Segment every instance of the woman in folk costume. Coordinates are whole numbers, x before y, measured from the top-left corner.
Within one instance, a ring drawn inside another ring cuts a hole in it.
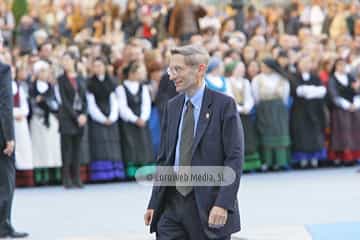
[[[89,125],[90,163],[90,181],[106,181],[116,179],[121,179],[125,178],[125,172],[124,165],[122,161],[122,151],[120,145],[120,137],[118,121],[119,115],[119,104],[115,92],[116,86],[113,80],[106,72],[106,60],[98,56],[93,63],[93,71],[94,75],[88,80],[88,95],[87,93],[88,110],[90,118]]]
[[[27,99],[27,95],[21,86],[18,81],[13,81],[12,85],[13,89],[14,103],[14,107],[13,111],[14,117],[14,124],[16,144],[15,154],[16,178],[16,186],[34,186],[34,174],[33,172],[34,168],[32,154],[32,145],[28,123],[27,118],[29,114],[29,107]],[[16,72],[13,77],[16,79]]]
[[[261,149],[261,157],[263,162],[262,169],[266,170],[270,167],[276,169],[288,167],[290,141],[289,130],[289,114],[287,108],[290,90],[289,82],[280,75],[281,68],[277,62],[271,58],[265,58],[261,66],[261,73],[252,80],[252,87],[256,105],[256,125],[259,133]]]
[[[45,184],[54,181],[61,181],[61,156],[60,135],[58,131],[59,127],[59,123],[55,115],[58,110],[58,103],[55,96],[54,86],[51,83],[51,71],[50,66],[47,62],[40,60],[34,64],[34,81],[31,89],[32,115],[30,126],[32,140],[33,154],[33,159],[35,170],[35,182],[38,184]]]
[[[312,59],[308,56],[301,59],[298,64],[298,73],[294,75],[290,82],[291,84],[291,94],[293,97],[293,104],[291,109],[290,122],[290,128],[292,143],[292,159],[294,163],[298,164],[302,167],[306,167],[310,163],[312,167],[316,167],[319,160],[323,160],[326,158],[325,141],[325,130],[326,126],[325,115],[325,103],[326,89],[322,84],[319,78],[315,74],[311,73],[312,67]]]
[[[140,62],[133,61],[124,69],[123,74],[126,79],[121,87],[120,85],[116,91],[120,102],[119,110],[122,121],[121,126],[123,155],[126,162],[127,174],[130,177],[135,177],[136,170],[140,167],[145,166],[154,166],[154,157],[149,126],[148,121],[150,117],[151,109],[151,99],[148,87],[142,84],[147,75],[145,65]],[[149,167],[149,169],[143,168],[145,174],[154,173],[154,167]]]
[[[209,62],[206,74],[205,79],[206,86],[210,89],[226,94],[230,94],[228,84],[226,79],[223,75],[223,65],[222,60],[216,57],[212,57]]]
[[[331,132],[329,158],[339,164],[341,161],[353,163],[360,158],[360,83],[354,79],[351,75],[347,74],[346,67],[346,62],[342,59],[338,59],[335,63],[333,73],[329,81],[328,89],[331,100],[331,105],[330,109],[331,115]]]
[[[258,139],[257,132],[255,126],[255,120],[251,112],[255,104],[255,102],[252,93],[251,85],[248,79],[244,78],[245,74],[245,66],[243,62],[233,62],[225,66],[225,71],[231,75],[228,80],[232,95],[236,101],[238,110],[243,126],[244,130],[245,144],[245,155],[244,170],[247,171],[256,170],[261,168],[261,163],[259,154],[258,149]]]
[[[83,186],[80,176],[81,144],[85,126],[87,122],[87,112],[86,91],[83,85],[84,83],[82,76],[77,73],[75,68],[76,58],[74,54],[67,52],[62,57],[64,72],[58,79],[58,86],[61,103],[59,110],[59,118],[61,138],[61,147],[63,170],[63,184],[65,188],[69,188],[73,187],[82,188]]]

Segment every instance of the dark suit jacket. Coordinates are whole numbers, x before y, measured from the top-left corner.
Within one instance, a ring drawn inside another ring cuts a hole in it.
[[[59,90],[61,98],[61,105],[59,109],[59,114],[58,114],[60,126],[60,133],[73,135],[78,134],[82,134],[83,128],[80,128],[78,124],[77,119],[80,114],[87,114],[87,108],[86,93],[84,85],[84,80],[79,74],[77,77],[78,93],[81,100],[82,106],[80,111],[75,111],[73,107],[75,96],[75,90],[72,86],[67,76],[65,74],[58,77],[58,82]]]
[[[13,104],[12,83],[11,70],[9,66],[4,64],[0,62],[0,157],[2,154],[3,150],[6,146],[6,142],[9,141],[14,140],[14,133],[13,110]]]
[[[220,187],[213,186],[207,187],[194,187],[195,197],[199,212],[203,229],[209,238],[217,238],[229,235],[240,230],[240,217],[237,197],[242,169],[242,163],[244,159],[244,146],[243,129],[237,112],[236,105],[232,98],[209,89],[205,88],[199,119],[197,130],[193,146],[193,151],[192,166],[227,166],[232,168],[236,174],[236,179],[234,183],[228,186]],[[185,97],[184,94],[180,94],[169,101],[165,110],[162,122],[162,132],[160,152],[158,156],[158,166],[173,166],[174,164],[176,143],[178,135],[178,128]],[[150,229],[151,232],[156,232],[158,222],[165,204],[165,197],[166,186],[154,186],[148,209],[155,209],[152,223]],[[228,210],[228,220],[225,226],[219,229],[213,229],[208,227],[208,218],[210,211],[213,206],[218,206]]]

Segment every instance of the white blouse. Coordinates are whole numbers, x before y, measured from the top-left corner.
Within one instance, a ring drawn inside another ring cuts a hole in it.
[[[307,99],[320,99],[324,98],[327,92],[326,88],[324,86],[308,85],[301,85],[296,88],[296,92],[297,96]],[[302,77],[305,82],[310,80],[311,75],[309,74],[311,73],[302,73]]]
[[[254,98],[252,94],[252,91],[251,86],[249,80],[245,79],[240,79],[230,78],[228,79],[229,83],[229,91],[228,91],[233,98],[236,96],[235,91],[243,91],[244,93],[244,103],[241,105],[237,103],[237,109],[239,113],[241,113],[248,114],[254,106],[255,104]]]
[[[119,104],[119,110],[120,116],[124,121],[134,123],[136,122],[138,118],[140,118],[145,121],[148,121],[150,117],[151,109],[151,99],[149,90],[147,86],[146,85],[142,85],[142,99],[141,112],[140,116],[138,116],[132,111],[128,105],[127,100],[126,93],[124,87],[125,86],[121,86],[117,87],[116,92]],[[123,84],[127,87],[131,94],[136,95],[138,92],[140,88],[140,83],[135,81],[133,81],[125,80]]]
[[[339,107],[344,108],[342,109],[348,110],[351,108],[352,104],[351,102],[344,98],[340,96],[339,96],[335,98],[335,104]],[[349,85],[349,80],[347,75],[341,73],[335,72],[335,76],[337,81],[342,85],[346,87]],[[358,109],[360,109],[360,96],[355,96],[353,100],[353,102],[354,106]]]
[[[289,82],[283,79],[280,75],[276,73],[266,74],[261,73],[259,74],[253,78],[251,85],[252,85],[253,95],[256,103],[258,103],[261,101],[260,90],[260,83],[263,85],[267,92],[271,94],[276,92],[277,91],[280,84],[284,84],[283,92],[281,94],[284,103],[287,104],[289,98],[290,92],[290,86]],[[284,83],[279,82],[284,80]]]
[[[111,93],[109,97],[110,99],[110,114],[108,117],[103,114],[98,106],[96,102],[95,96],[92,93],[88,92],[87,94],[88,110],[90,117],[95,121],[99,123],[104,124],[108,119],[113,123],[117,121],[119,116],[118,107],[118,101],[115,92]]]

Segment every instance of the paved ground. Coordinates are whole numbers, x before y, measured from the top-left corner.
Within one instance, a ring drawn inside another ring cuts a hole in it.
[[[236,239],[262,240],[304,240],[311,239],[309,232],[304,228],[304,224],[323,224],[349,222],[360,222],[360,213],[359,209],[360,197],[360,173],[356,173],[356,168],[338,168],[317,170],[245,175],[242,179],[239,195],[243,230],[243,234],[236,234]],[[13,216],[16,227],[20,230],[30,231],[33,240],[141,240],[151,239],[151,236],[147,234],[148,230],[144,225],[142,220],[144,211],[150,194],[150,187],[144,186],[134,183],[117,183],[111,184],[88,185],[85,189],[77,191],[72,190],[67,191],[60,187],[46,187],[27,189],[18,189],[16,193]]]

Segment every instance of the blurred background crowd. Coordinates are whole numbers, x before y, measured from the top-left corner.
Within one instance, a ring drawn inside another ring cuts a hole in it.
[[[176,94],[174,85],[169,80],[167,69],[170,49],[174,46],[188,44],[200,44],[206,47],[211,56],[205,80],[208,87],[232,96],[236,101],[245,131],[245,171],[261,171],[311,167],[322,165],[356,164],[360,156],[360,1],[313,0],[309,1],[253,1],[130,0],[126,1],[98,0],[89,1],[51,0],[34,1],[18,0],[0,0],[1,60],[12,66],[16,143],[17,186],[28,186],[63,183],[65,187],[82,187],[84,182],[94,182],[133,179],[138,167],[149,166],[140,174],[148,174],[154,171],[155,157],[159,148],[161,115],[166,102]]]

